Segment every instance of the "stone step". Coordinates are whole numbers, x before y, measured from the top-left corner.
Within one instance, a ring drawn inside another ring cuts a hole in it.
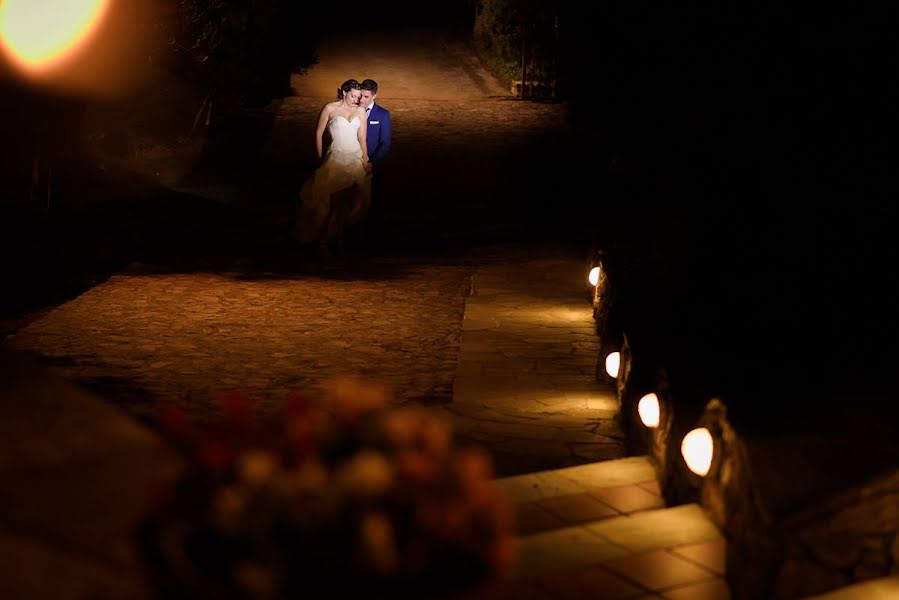
[[[811,597],[807,600],[894,600],[899,598],[899,575],[892,576],[875,579],[841,588],[824,594]]]
[[[649,553],[722,540],[721,534],[697,504],[689,504],[670,508],[643,511],[631,515],[608,518],[582,524],[524,536],[520,537],[520,562],[516,576],[533,576],[568,568],[581,567]]]
[[[652,466],[645,456],[620,459],[499,479],[497,484],[503,493],[515,504],[518,521],[518,530],[521,535],[528,535],[660,508],[664,506]]]
[[[731,595],[724,580],[726,544],[720,533],[697,504],[646,511],[519,537],[518,562],[508,578],[493,589],[490,598],[568,598],[583,597],[616,599],[647,598],[729,600]]]
[[[697,504],[665,508],[655,478],[655,471],[646,456],[621,459],[498,479],[496,484],[516,506],[519,520],[518,563],[508,578],[491,591],[490,598],[563,598],[586,597],[609,598],[729,599],[730,595],[724,579],[726,544],[720,533]]]

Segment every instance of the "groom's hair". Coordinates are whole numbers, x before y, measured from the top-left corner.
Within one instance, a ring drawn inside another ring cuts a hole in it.
[[[364,90],[371,91],[373,95],[377,94],[378,90],[378,86],[377,82],[371,79],[364,79],[361,84],[361,89]]]

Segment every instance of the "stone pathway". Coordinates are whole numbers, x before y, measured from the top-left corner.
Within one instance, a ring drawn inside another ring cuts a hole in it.
[[[484,69],[469,47],[460,40],[440,31],[417,28],[400,29],[392,31],[360,31],[351,33],[353,43],[347,43],[347,35],[333,35],[323,40],[318,49],[319,61],[304,76],[294,76],[292,84],[298,97],[335,99],[337,87],[345,80],[354,78],[360,81],[369,78],[377,80],[381,89],[385,91],[385,98],[451,101],[480,100],[486,97],[507,97],[511,94]]]
[[[518,565],[507,581],[489,593],[491,599],[565,599],[570,598],[700,600],[730,600],[730,594],[724,581],[726,544],[718,531],[696,504],[663,509],[653,468],[645,457],[636,457],[500,479],[498,485],[516,504],[521,534]]]
[[[290,391],[310,391],[333,377],[355,376],[387,383],[395,392],[398,402],[445,403],[451,401],[465,296],[469,292],[471,268],[461,264],[426,264],[410,260],[401,262],[384,261],[345,266],[333,271],[316,266],[269,272],[254,264],[233,265],[228,269],[176,273],[158,272],[136,265],[59,308],[19,332],[9,343],[15,348],[35,352],[61,376],[86,386],[140,417],[152,414],[160,404],[179,404],[195,417],[205,418],[216,412],[215,397],[222,391],[237,388],[248,390],[267,405],[283,399]]]
[[[320,266],[269,267],[251,262],[185,273],[172,273],[135,265],[21,330],[8,342],[13,348],[34,352],[60,376],[91,389],[139,418],[151,418],[160,405],[179,404],[196,418],[208,418],[217,412],[216,396],[235,387],[247,390],[269,407],[296,390],[312,391],[331,378],[350,375],[384,382],[394,390],[397,403],[417,402],[433,406],[453,422],[461,441],[484,445],[495,455],[499,474],[508,475],[623,456],[622,436],[615,421],[617,407],[611,389],[594,381],[598,349],[584,277],[584,263],[563,246],[545,244],[488,248],[441,260],[381,259],[327,269]]]
[[[495,456],[499,473],[514,474],[624,456],[623,435],[616,422],[618,407],[613,388],[595,381],[599,349],[585,277],[585,263],[554,248],[542,247],[539,252],[480,266],[472,278],[472,295],[467,301],[452,404],[444,408],[450,412],[462,439],[486,445]]]
[[[844,588],[810,598],[809,600],[891,600],[899,598],[899,575],[895,575],[887,577],[880,578],[865,582],[848,586]]]

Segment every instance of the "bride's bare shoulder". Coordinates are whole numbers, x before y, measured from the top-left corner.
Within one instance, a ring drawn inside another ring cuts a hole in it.
[[[324,105],[322,108],[321,112],[324,113],[329,113],[335,109],[338,105],[340,101],[335,101],[337,102],[330,102]]]

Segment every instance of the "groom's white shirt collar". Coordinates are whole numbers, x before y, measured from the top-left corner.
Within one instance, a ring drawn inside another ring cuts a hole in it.
[[[366,110],[368,116],[369,115],[370,115],[372,111],[375,106],[375,102],[373,101]]]

